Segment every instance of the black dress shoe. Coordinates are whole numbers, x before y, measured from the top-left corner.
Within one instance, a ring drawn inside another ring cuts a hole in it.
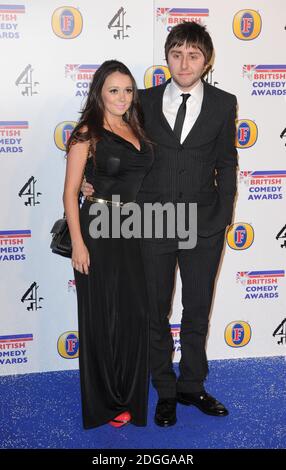
[[[213,397],[204,391],[200,394],[195,394],[179,392],[177,394],[177,401],[184,405],[193,405],[200,409],[203,412],[209,415],[216,416],[227,416],[229,413],[225,406]]]
[[[177,402],[176,398],[170,398],[162,399],[162,398],[158,400],[156,408],[154,420],[157,425],[163,427],[167,427],[171,426],[175,424],[177,420],[176,415],[176,406]]]

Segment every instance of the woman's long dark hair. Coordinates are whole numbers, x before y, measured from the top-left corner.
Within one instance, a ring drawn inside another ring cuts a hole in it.
[[[66,145],[67,154],[74,143],[90,141],[90,153],[95,156],[96,150],[96,142],[102,138],[104,121],[104,106],[102,98],[102,88],[107,77],[114,72],[119,72],[129,76],[132,82],[133,94],[133,99],[128,112],[123,115],[123,119],[131,128],[136,138],[145,140],[146,142],[151,143],[145,133],[143,126],[143,115],[139,101],[137,85],[134,78],[128,68],[122,63],[116,60],[108,60],[101,65],[94,74],[85,106],[81,112],[81,116],[79,121],[73,130]]]

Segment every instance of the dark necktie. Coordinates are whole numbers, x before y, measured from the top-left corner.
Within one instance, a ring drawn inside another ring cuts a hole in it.
[[[177,114],[173,131],[174,133],[177,137],[180,142],[182,130],[186,113],[186,103],[188,99],[191,95],[187,93],[185,94],[181,94],[182,98],[182,102],[178,110]]]

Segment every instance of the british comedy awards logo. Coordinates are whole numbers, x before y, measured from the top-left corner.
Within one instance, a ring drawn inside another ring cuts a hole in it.
[[[7,40],[20,39],[21,35],[20,34],[20,30],[19,25],[20,27],[21,20],[25,13],[25,5],[14,5],[0,4],[0,40]]]
[[[192,22],[190,21],[196,22],[202,24],[204,23],[204,19],[209,16],[209,9],[205,8],[174,8],[156,7],[156,20],[161,23],[165,26],[167,31],[170,32],[173,27],[180,23],[185,22]]]
[[[181,351],[180,332],[181,328],[181,324],[171,324],[170,327],[171,334],[173,339],[173,351],[175,352],[179,352]]]
[[[0,262],[12,262],[16,261],[17,262],[26,260],[26,254],[24,250],[25,248],[25,242],[27,238],[31,238],[31,230],[2,230],[0,233]]]
[[[243,77],[248,79],[252,85],[251,90],[251,96],[277,96],[286,95],[286,65],[243,65]]]
[[[285,270],[270,270],[268,271],[243,271],[237,272],[236,276],[236,280],[240,285],[242,289],[243,297],[246,300],[269,299],[275,299],[279,298],[279,289],[281,286],[281,280],[285,279]]]
[[[0,364],[1,366],[21,364],[28,363],[27,347],[26,343],[33,341],[33,334],[18,334],[16,335],[10,335],[0,336]]]
[[[75,86],[74,91],[76,97],[86,97],[88,94],[90,86],[93,76],[96,71],[101,65],[95,64],[65,64],[65,78],[71,79]]]
[[[22,154],[24,150],[23,143],[23,137],[24,131],[28,129],[29,125],[28,121],[0,121],[0,155],[4,155],[11,154],[15,155]]]
[[[74,279],[70,279],[69,281],[68,279],[68,292],[71,292],[76,293],[76,284]]]
[[[286,170],[261,170],[257,171],[240,171],[239,178],[239,183],[243,184],[247,194],[247,200],[251,201],[266,200],[271,200],[271,201],[284,199],[285,194]]]
[[[241,40],[252,40],[257,38],[261,32],[262,22],[260,14],[254,10],[247,9],[245,10],[241,10],[235,14],[233,21],[233,31],[236,37]]]

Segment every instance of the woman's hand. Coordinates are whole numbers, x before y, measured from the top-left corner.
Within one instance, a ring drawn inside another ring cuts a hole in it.
[[[85,177],[82,182],[81,189],[82,194],[83,192],[84,197],[90,196],[94,193],[94,189],[92,185],[86,181]]]
[[[77,244],[73,244],[72,249],[72,264],[73,268],[84,274],[88,275],[89,271],[90,261],[89,253],[86,246],[83,242]]]

